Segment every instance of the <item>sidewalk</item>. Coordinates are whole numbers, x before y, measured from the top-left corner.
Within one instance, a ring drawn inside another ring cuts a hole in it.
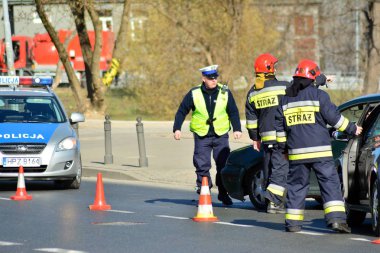
[[[172,126],[173,122],[165,121],[143,121],[146,151],[148,160],[148,167],[139,167],[139,155],[136,130],[136,122],[132,121],[111,121],[112,147],[113,163],[104,165],[104,157],[105,153],[104,140],[104,120],[90,120],[79,124],[79,133],[81,144],[81,148],[83,171],[83,177],[95,177],[100,171],[104,178],[113,179],[138,181],[190,188],[194,187],[196,178],[192,160],[194,143],[192,134],[189,130],[189,122],[185,122],[182,128],[182,139],[179,141],[174,140],[172,132]],[[242,138],[238,140],[234,140],[230,131],[230,145],[232,150],[248,145],[251,143],[247,133],[244,129]],[[211,172],[214,181],[216,171],[214,161]]]

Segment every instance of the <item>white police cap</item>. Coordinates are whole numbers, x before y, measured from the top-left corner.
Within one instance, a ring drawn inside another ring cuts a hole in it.
[[[218,77],[218,73],[217,71],[218,65],[210,65],[212,66],[208,66],[200,69],[198,70],[201,71],[203,76],[212,77]]]

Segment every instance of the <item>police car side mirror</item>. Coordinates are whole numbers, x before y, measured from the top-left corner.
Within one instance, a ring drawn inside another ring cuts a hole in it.
[[[339,141],[348,141],[349,139],[349,138],[348,134],[346,134],[342,132],[338,131],[334,131],[332,134],[333,139]]]
[[[84,122],[85,120],[85,118],[83,114],[82,113],[74,112],[73,112],[70,117],[70,123],[73,124],[80,122]]]

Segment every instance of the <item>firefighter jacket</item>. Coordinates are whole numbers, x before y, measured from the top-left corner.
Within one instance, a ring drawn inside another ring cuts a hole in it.
[[[262,143],[269,144],[273,144],[277,141],[282,142],[286,141],[284,132],[277,132],[275,128],[275,116],[280,99],[285,94],[285,90],[289,84],[288,82],[276,80],[276,78],[265,81],[263,89],[256,89],[254,85],[247,94],[246,109],[246,127],[248,130],[249,135],[252,140],[257,141],[261,139]]]
[[[220,136],[227,133],[230,129],[231,124],[235,132],[236,131],[241,131],[239,112],[232,94],[226,85],[219,84],[215,89],[210,90],[206,88],[204,84],[199,85],[193,88],[187,93],[179,107],[175,117],[175,120],[173,128],[173,132],[180,130],[184,120],[189,111],[193,110],[192,117],[190,124],[190,130],[200,136]]]
[[[355,134],[356,130],[356,126],[338,112],[336,106],[330,101],[330,97],[325,91],[317,89],[312,83],[309,86],[299,91],[297,95],[293,97],[287,96],[283,96],[276,114],[276,130],[281,131],[285,130],[286,134],[289,159],[289,163],[306,163],[332,159],[331,140],[327,124],[334,127],[340,131],[344,131],[349,134]]]

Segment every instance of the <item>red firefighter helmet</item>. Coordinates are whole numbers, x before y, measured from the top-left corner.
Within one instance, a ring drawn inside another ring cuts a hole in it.
[[[293,76],[294,77],[301,77],[308,78],[314,80],[315,80],[315,78],[321,74],[321,72],[318,66],[314,61],[306,59],[304,59],[300,61],[297,67]]]
[[[278,61],[278,59],[272,55],[268,53],[266,53],[258,56],[256,60],[254,65],[254,69],[256,73],[274,73],[275,69],[274,70],[274,66]]]

